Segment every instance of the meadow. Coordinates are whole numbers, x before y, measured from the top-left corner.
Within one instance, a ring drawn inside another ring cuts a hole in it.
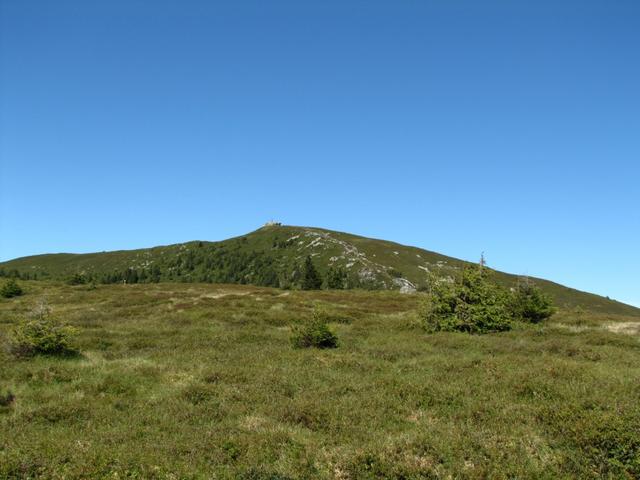
[[[17,360],[4,349],[0,353],[0,479],[45,478],[269,479],[592,478],[640,478],[640,317],[595,313],[578,309],[562,310],[540,325],[516,325],[512,331],[492,334],[426,333],[416,313],[420,295],[384,291],[299,291],[237,285],[167,283],[126,285],[72,286],[60,282],[24,281],[25,296],[0,300],[0,341],[44,299],[55,318],[77,328],[80,356],[65,358],[41,356]],[[317,304],[328,312],[340,345],[334,349],[294,349],[290,342],[291,327],[309,318]]]

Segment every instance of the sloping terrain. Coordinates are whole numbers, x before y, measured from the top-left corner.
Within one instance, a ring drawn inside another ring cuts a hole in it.
[[[86,280],[101,283],[143,283],[167,281],[233,283],[290,288],[300,287],[304,260],[309,256],[325,282],[331,269],[343,271],[345,275],[344,288],[385,289],[410,292],[425,286],[430,275],[453,278],[466,262],[433,252],[388,241],[368,238],[319,228],[269,225],[243,236],[217,242],[198,241],[146,249],[85,254],[50,254],[19,258],[0,264],[0,274],[17,275],[31,279],[51,279],[64,280],[75,274],[82,275]],[[634,315],[640,315],[639,309],[595,295],[575,290],[546,280],[536,279],[541,288],[551,295],[559,306],[570,308],[579,306],[596,312]],[[494,279],[505,286],[513,285],[518,277],[496,271]]]

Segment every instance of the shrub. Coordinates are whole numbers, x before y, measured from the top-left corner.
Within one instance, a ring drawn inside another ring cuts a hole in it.
[[[518,320],[533,323],[538,323],[550,317],[555,311],[550,297],[542,292],[533,282],[526,278],[520,280],[511,295],[510,307],[513,317]]]
[[[16,357],[31,357],[39,354],[44,355],[71,356],[77,354],[79,350],[72,344],[77,331],[73,327],[61,325],[50,317],[48,308],[44,305],[40,305],[32,318],[23,320],[9,333],[9,349]]]
[[[402,278],[403,276],[402,272],[394,268],[390,268],[388,271],[388,273],[391,277],[396,278]]]
[[[509,330],[511,326],[511,314],[508,308],[506,294],[496,285],[490,282],[488,278],[488,270],[481,264],[478,266],[466,267],[459,278],[452,283],[432,278],[430,290],[421,305],[419,315],[427,330],[431,332],[444,331],[456,331],[472,333],[485,333]]]
[[[1,394],[0,395],[0,407],[9,407],[15,400],[15,395],[10,391],[5,392],[7,393]]]
[[[0,296],[6,298],[10,298],[22,295],[23,291],[17,282],[13,279],[8,279],[0,290]]]
[[[85,278],[82,274],[78,273],[74,273],[72,276],[67,279],[67,284],[73,286],[77,285],[81,285],[87,283]]]
[[[321,309],[315,306],[312,319],[304,324],[293,327],[291,340],[292,344],[295,348],[307,348],[311,347],[322,348],[336,348],[338,344],[337,336],[330,330],[326,322],[327,314]]]

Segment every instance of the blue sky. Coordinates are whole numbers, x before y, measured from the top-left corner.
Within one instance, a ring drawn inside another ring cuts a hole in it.
[[[249,232],[271,218],[290,224],[320,226],[414,245],[473,261],[484,251],[490,265],[501,270],[539,276],[640,306],[640,1],[600,1],[268,1],[0,1],[0,260],[46,252],[83,252],[143,247],[197,239],[217,240]]]

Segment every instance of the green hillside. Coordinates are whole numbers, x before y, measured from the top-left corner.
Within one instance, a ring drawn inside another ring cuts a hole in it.
[[[305,259],[309,256],[326,284],[330,275],[342,275],[339,287],[411,292],[427,285],[429,275],[453,278],[466,262],[433,252],[388,241],[362,237],[345,233],[316,228],[275,225],[268,225],[246,235],[218,242],[197,241],[145,249],[84,254],[49,254],[19,258],[0,264],[0,274],[30,279],[66,280],[75,275],[81,280],[102,283],[205,282],[247,284],[295,289],[300,287]],[[633,315],[640,315],[639,309],[595,295],[575,290],[546,280],[536,279],[541,288],[551,295],[561,307],[571,308],[579,306],[596,312]],[[514,284],[518,276],[495,271],[495,280],[506,286]]]

